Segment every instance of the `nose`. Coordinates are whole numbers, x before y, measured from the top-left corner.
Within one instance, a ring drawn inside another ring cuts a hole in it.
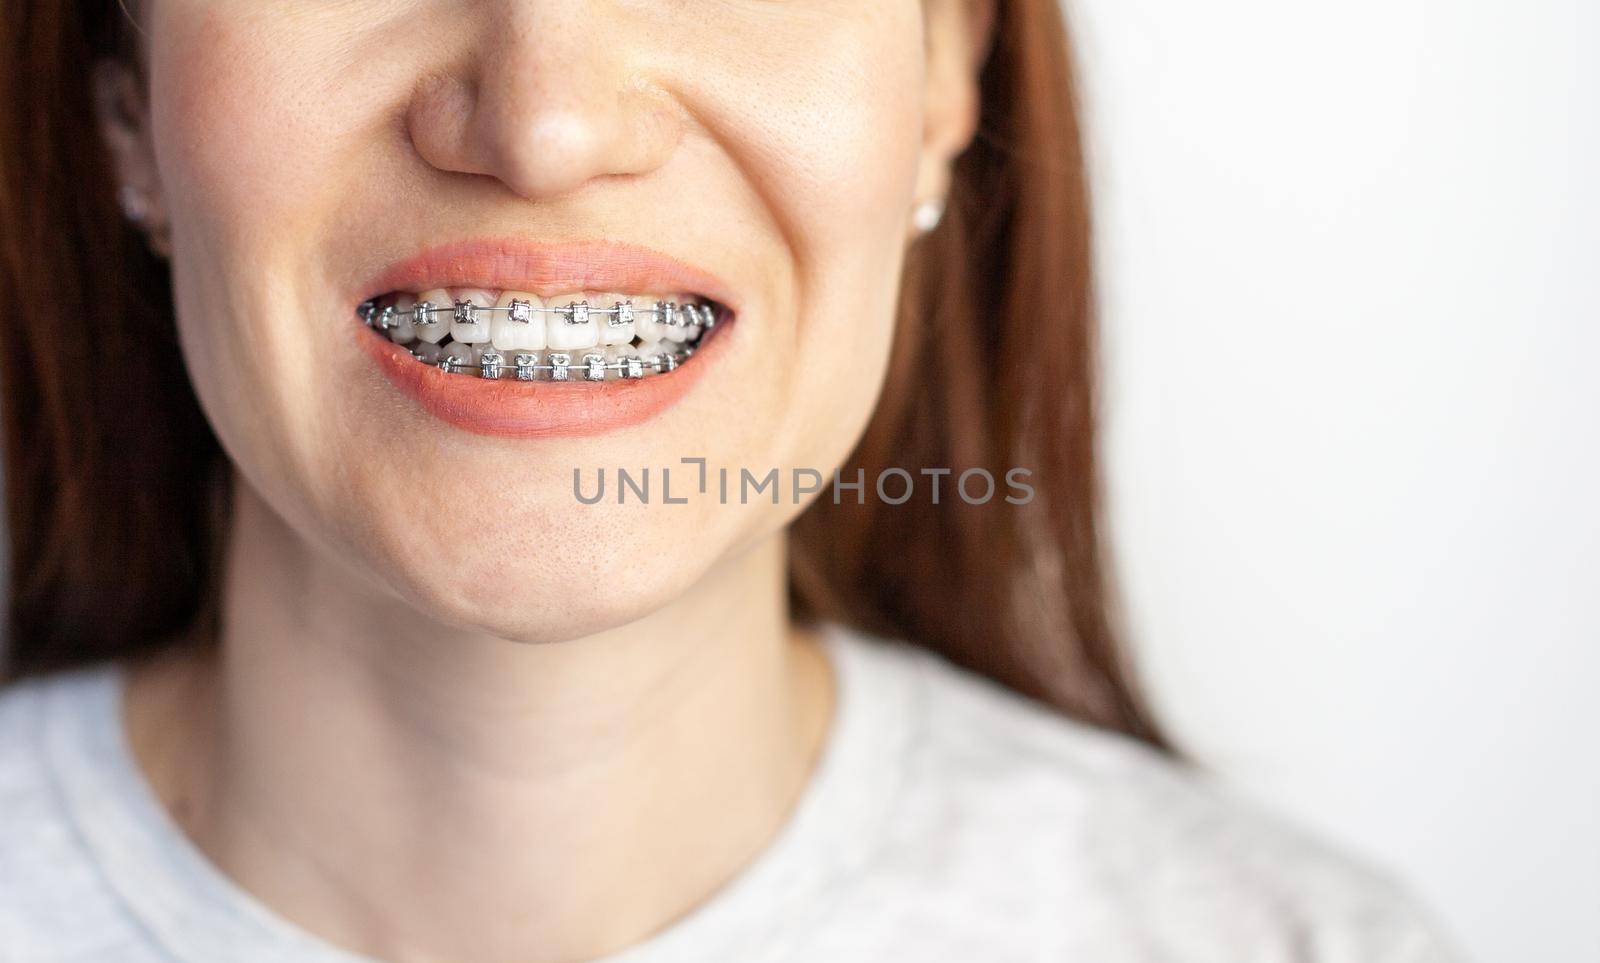
[[[492,0],[477,7],[477,43],[445,69],[428,76],[418,86],[407,109],[408,132],[419,154],[438,170],[494,177],[523,197],[536,200],[559,196],[605,176],[644,174],[662,165],[682,136],[682,110],[663,89],[641,73],[642,60],[628,55],[629,32],[612,4],[590,0]]]

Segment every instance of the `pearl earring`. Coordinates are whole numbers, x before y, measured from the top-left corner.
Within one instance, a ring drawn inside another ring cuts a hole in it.
[[[142,233],[150,250],[162,259],[170,256],[170,228],[161,212],[146,193],[129,185],[120,185],[118,191],[118,201],[127,220]]]
[[[941,198],[931,198],[919,202],[913,210],[913,223],[918,232],[925,234],[937,227],[943,216],[945,209],[945,201]]]
[[[143,224],[149,216],[149,205],[143,193],[130,185],[122,185],[119,190],[118,195],[123,212],[127,219],[135,224]]]

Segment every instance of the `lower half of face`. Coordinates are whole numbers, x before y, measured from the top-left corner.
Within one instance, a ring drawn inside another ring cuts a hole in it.
[[[682,3],[381,0],[332,6],[255,0],[163,0],[150,8],[152,144],[173,230],[174,280],[183,353],[204,407],[243,477],[308,541],[428,616],[522,640],[557,640],[628,622],[663,606],[715,567],[781,530],[848,452],[871,414],[887,360],[923,121],[923,39],[919,4],[749,0]]]

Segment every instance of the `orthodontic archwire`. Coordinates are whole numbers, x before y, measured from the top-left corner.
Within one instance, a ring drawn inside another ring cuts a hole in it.
[[[716,310],[710,306],[688,302],[656,301],[648,307],[635,307],[631,300],[624,300],[609,308],[591,307],[586,300],[573,301],[563,306],[543,306],[521,299],[514,299],[505,307],[477,305],[467,300],[441,306],[428,301],[420,301],[403,312],[390,305],[380,309],[373,298],[358,305],[357,312],[370,327],[386,330],[396,325],[401,314],[410,314],[414,326],[431,326],[441,323],[438,314],[448,314],[451,322],[462,324],[479,324],[478,315],[507,314],[513,323],[530,324],[538,314],[560,316],[568,325],[581,325],[604,316],[609,326],[618,327],[634,322],[639,315],[646,315],[665,327],[683,327],[699,325],[706,331],[716,326]]]

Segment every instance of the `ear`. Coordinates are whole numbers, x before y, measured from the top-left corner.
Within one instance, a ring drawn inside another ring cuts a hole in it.
[[[916,200],[943,199],[950,190],[952,162],[967,148],[976,132],[980,110],[979,77],[990,47],[994,13],[994,0],[924,0],[926,35],[926,82],[924,98],[924,134],[915,195]]]
[[[148,120],[149,113],[141,82],[132,66],[119,61],[106,60],[97,63],[93,72],[94,98],[98,128],[112,158],[124,214],[144,232],[152,249],[163,256],[169,255],[170,222],[157,170]]]

